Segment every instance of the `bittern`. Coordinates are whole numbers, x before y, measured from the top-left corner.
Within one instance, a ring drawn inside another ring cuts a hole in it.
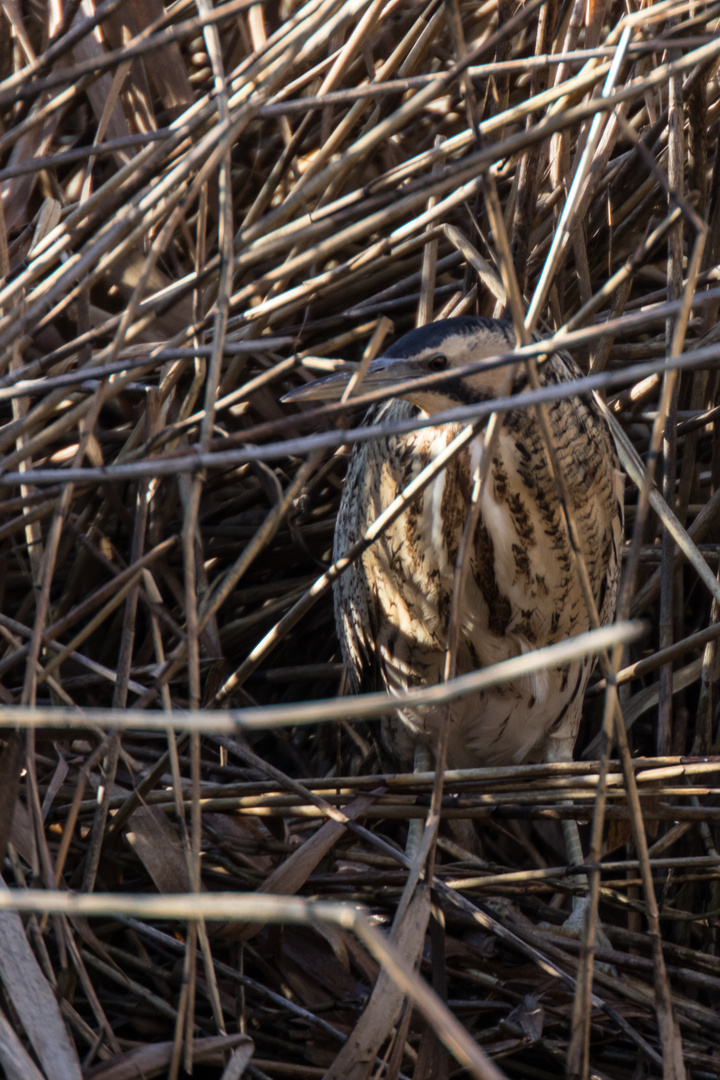
[[[457,674],[466,673],[584,632],[592,625],[573,559],[565,517],[535,408],[522,406],[522,390],[527,387],[525,365],[516,361],[511,384],[519,404],[505,413],[481,496],[480,514],[471,549],[467,584],[460,599]],[[334,587],[337,630],[352,687],[357,691],[386,690],[391,693],[440,682],[443,676],[456,558],[471,499],[471,476],[482,448],[482,434],[465,448],[339,579]],[[583,697],[595,661],[585,657],[458,700],[450,706],[447,764],[452,768],[571,759],[582,711]],[[473,374],[451,372],[515,349],[515,337],[510,323],[478,316],[444,319],[407,333],[369,366],[362,387],[366,392],[403,382],[397,398],[371,409],[364,422],[376,426],[497,397],[506,379],[507,366],[488,362]],[[607,420],[593,394],[570,394],[548,406],[549,423],[601,626],[612,621],[617,597],[623,524],[623,477]],[[359,443],[352,452],[335,529],[334,556],[340,559],[409,482],[460,433],[462,424],[447,423]],[[401,709],[383,728],[383,740],[402,766],[409,765],[418,742],[433,748],[446,706]],[[582,374],[570,355],[556,350],[538,366],[541,386],[572,382]],[[325,377],[289,395],[292,399],[327,400],[340,398],[350,376],[344,372]],[[445,371],[449,377],[431,388],[415,388],[417,378]]]

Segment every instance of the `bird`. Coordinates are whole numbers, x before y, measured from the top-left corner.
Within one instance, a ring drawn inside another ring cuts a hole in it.
[[[465,674],[590,630],[592,623],[578,579],[558,489],[536,411],[521,401],[528,384],[524,362],[514,361],[511,383],[519,404],[505,411],[480,499],[479,518],[471,542],[468,575],[460,600],[456,674]],[[336,629],[351,687],[356,693],[384,690],[392,695],[443,681],[456,558],[471,501],[472,475],[482,453],[481,431],[334,583]],[[494,400],[505,389],[507,367],[492,359],[517,347],[512,324],[500,319],[469,316],[441,319],[407,332],[369,365],[362,386],[368,392],[399,384],[395,397],[371,408],[362,423],[378,430],[378,438],[356,443],[351,453],[335,527],[333,557],[339,561],[415,476],[444,450],[465,425],[459,422],[431,423],[434,415],[461,405]],[[402,708],[382,723],[382,742],[402,768],[412,768],[413,753],[420,745],[434,750],[443,719],[447,715],[447,767],[456,769],[572,759],[585,693],[595,660],[583,657],[456,700],[449,706]],[[623,475],[609,424],[600,401],[591,393],[571,393],[547,406],[550,428],[601,626],[612,622],[617,600],[623,530]],[[572,383],[583,374],[568,353],[556,349],[537,367],[541,386]],[[339,400],[351,375],[343,369],[290,393],[289,400]],[[382,428],[420,416],[425,426],[395,434],[382,434]],[[447,376],[429,387],[415,386],[419,378],[442,372]],[[452,373],[475,363],[475,372]]]

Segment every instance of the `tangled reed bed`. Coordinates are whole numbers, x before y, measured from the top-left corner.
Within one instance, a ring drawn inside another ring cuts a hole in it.
[[[609,3],[317,0],[306,3],[104,3],[1,6],[0,450],[2,581],[0,840],[6,889],[0,893],[0,1061],[9,1077],[146,1076],[397,1077],[498,1076],[718,1076],[717,660],[719,441],[716,436],[720,227],[718,5],[660,2],[636,10]],[[385,773],[371,726],[347,721],[327,574],[335,512],[357,409],[331,407],[307,417],[278,401],[288,389],[345,359],[375,356],[388,335],[451,313],[504,314],[514,277],[529,320],[570,348],[617,418],[627,482],[625,573],[636,582],[629,615],[646,620],[643,640],[627,647],[617,682],[633,757],[597,764],[605,679],[590,689],[576,763],[446,773],[441,814],[480,821],[485,855],[474,858],[441,829],[434,859],[429,828],[415,855],[404,850],[409,821],[427,818],[434,776]],[[565,866],[556,821],[571,815],[603,837],[603,866],[589,865],[604,926],[591,998],[583,939],[558,934],[571,894],[586,888]],[[649,510],[646,466],[654,468]]]

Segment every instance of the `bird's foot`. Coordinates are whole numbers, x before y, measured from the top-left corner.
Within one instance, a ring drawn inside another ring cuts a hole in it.
[[[586,915],[590,900],[588,895],[573,897],[571,913],[562,925],[552,927],[552,931],[563,936],[581,941],[584,939]],[[602,923],[598,920],[595,926],[594,943],[596,948],[612,950],[612,946],[603,928]],[[600,971],[615,976],[617,972],[613,965],[600,961],[595,961],[596,968]],[[549,924],[541,924],[541,925],[549,928]]]

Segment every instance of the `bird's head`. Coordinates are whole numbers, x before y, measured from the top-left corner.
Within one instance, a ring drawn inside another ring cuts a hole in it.
[[[369,365],[362,383],[361,393],[368,393],[398,384],[403,384],[394,395],[410,402],[430,414],[448,409],[460,404],[467,404],[500,396],[507,381],[507,365],[489,363],[474,373],[452,377],[452,372],[511,351],[517,346],[512,326],[505,321],[480,317],[456,317],[437,321],[408,332]],[[284,397],[282,401],[336,401],[340,399],[357,366],[348,364],[344,368],[295,390]],[[448,372],[448,377],[432,386],[416,387],[417,379]]]

